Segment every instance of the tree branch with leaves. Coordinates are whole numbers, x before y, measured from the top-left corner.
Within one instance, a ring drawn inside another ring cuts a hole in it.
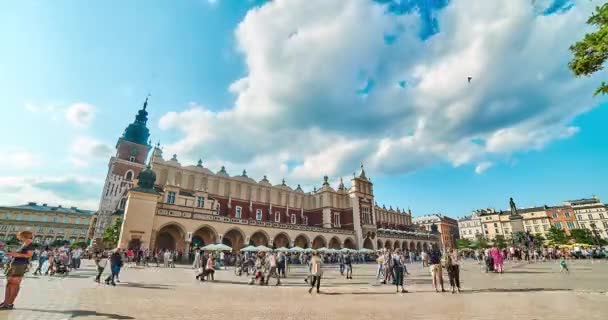
[[[570,46],[570,50],[574,55],[568,66],[577,77],[582,76],[589,76],[603,69],[603,65],[608,58],[608,2],[596,8],[595,12],[587,19],[587,24],[594,26],[598,29],[593,32],[587,33],[583,39]],[[608,94],[608,83],[602,81],[599,87],[594,93],[594,95],[603,94]]]

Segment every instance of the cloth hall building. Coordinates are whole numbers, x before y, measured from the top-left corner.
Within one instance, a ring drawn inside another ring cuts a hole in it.
[[[413,225],[410,211],[381,207],[377,206],[374,200],[373,186],[362,165],[360,173],[352,178],[348,187],[342,182],[334,189],[325,176],[322,188],[307,193],[298,185],[293,189],[284,180],[279,184],[273,184],[265,177],[258,182],[247,175],[246,171],[231,176],[223,166],[217,173],[204,166],[201,160],[192,165],[182,165],[175,154],[166,160],[159,145],[152,147],[146,142],[148,138],[146,103],[136,118],[118,141],[116,156],[111,158],[108,175],[100,206],[99,220],[103,220],[118,212],[124,214],[118,247],[126,248],[175,249],[186,253],[193,247],[216,243],[223,243],[237,250],[247,245],[265,245],[269,247],[336,248],[367,249],[396,248],[419,252],[426,248],[441,245],[439,235]],[[107,223],[100,222],[95,234],[102,234]],[[145,153],[152,150],[148,165],[144,166]],[[110,199],[105,197],[112,194],[111,188],[120,190]],[[101,209],[107,217],[102,216]]]

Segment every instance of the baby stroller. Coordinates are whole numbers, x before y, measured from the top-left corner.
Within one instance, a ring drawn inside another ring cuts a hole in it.
[[[68,276],[69,272],[69,270],[68,265],[60,260],[59,258],[55,258],[54,261],[50,274],[52,276],[56,274],[64,276]]]

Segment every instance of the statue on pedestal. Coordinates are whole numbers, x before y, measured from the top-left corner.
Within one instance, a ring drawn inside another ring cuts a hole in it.
[[[511,197],[509,202],[510,206],[511,214],[512,216],[517,215],[518,215],[516,205],[512,197]]]

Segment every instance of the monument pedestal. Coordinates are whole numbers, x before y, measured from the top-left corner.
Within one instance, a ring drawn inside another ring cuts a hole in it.
[[[514,215],[510,215],[509,217],[511,228],[512,235],[513,234],[519,232],[524,232],[523,216],[519,215],[520,214],[516,214]]]

